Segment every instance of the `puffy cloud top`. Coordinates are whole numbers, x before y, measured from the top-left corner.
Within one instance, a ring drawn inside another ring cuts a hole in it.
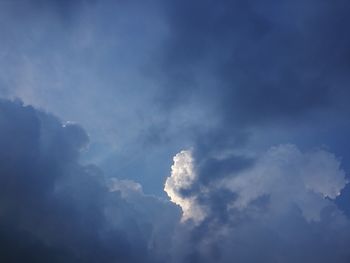
[[[195,197],[183,197],[181,192],[190,189],[197,178],[196,172],[194,168],[194,161],[192,156],[192,152],[188,150],[185,150],[175,155],[173,159],[174,163],[171,167],[171,176],[166,179],[164,190],[168,195],[170,197],[171,201],[180,206],[183,212],[182,220],[185,221],[191,219],[195,222],[199,222],[203,220],[205,216],[205,212],[198,204]]]
[[[55,117],[19,102],[0,100],[0,142],[3,146],[0,151],[0,261],[7,262],[169,262],[175,263],[194,262],[230,262],[234,257],[240,262],[328,262],[347,263],[350,257],[348,246],[350,239],[350,222],[333,202],[346,184],[345,173],[340,167],[340,162],[334,155],[324,150],[302,152],[294,145],[282,145],[272,148],[248,163],[246,157],[226,154],[198,160],[192,151],[186,150],[175,155],[170,177],[167,178],[164,189],[170,197],[171,202],[144,193],[140,184],[129,180],[106,178],[97,166],[79,164],[79,155],[88,142],[88,137],[82,128],[75,124],[64,125]],[[172,202],[180,206],[183,213],[181,223],[178,211]],[[209,170],[212,176],[202,174]]]
[[[327,206],[328,202],[325,198],[335,199],[346,185],[347,181],[345,177],[345,173],[340,167],[340,163],[333,154],[322,150],[318,150],[306,153],[302,153],[295,145],[281,145],[270,149],[262,156],[258,159],[253,167],[237,174],[233,174],[220,182],[220,186],[237,194],[237,198],[229,205],[233,208],[244,209],[255,200],[264,196],[268,196],[271,202],[277,204],[286,205],[291,203],[298,204],[307,220],[319,220],[321,209]]]
[[[182,151],[175,156],[171,175],[167,180],[165,189],[173,202],[181,206],[183,213],[183,230],[176,234],[176,262],[230,262],[234,257],[240,262],[330,262],[348,262],[350,255],[346,246],[350,240],[350,222],[333,202],[347,184],[345,173],[341,168],[339,159],[329,152],[319,149],[302,153],[295,145],[286,144],[273,147],[256,157],[250,165],[237,170],[235,165],[219,171],[214,170],[218,167],[223,167],[226,158],[231,162],[233,158],[243,161],[247,159],[236,157],[218,157],[217,161],[208,160],[197,163],[190,151]],[[212,171],[212,178],[202,177],[200,165]],[[223,173],[217,178],[213,178],[218,172]],[[188,224],[191,218],[196,224]]]

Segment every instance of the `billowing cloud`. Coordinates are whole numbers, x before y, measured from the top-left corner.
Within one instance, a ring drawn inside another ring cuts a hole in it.
[[[202,221],[205,216],[205,212],[201,206],[197,203],[196,196],[191,196],[187,197],[182,195],[183,192],[191,188],[193,184],[197,179],[197,175],[194,166],[194,161],[192,156],[192,152],[188,150],[185,150],[175,155],[173,159],[174,163],[171,168],[171,176],[166,179],[164,190],[169,196],[171,201],[176,204],[180,206],[183,212],[182,220],[185,221],[191,219],[196,223]]]
[[[347,181],[345,177],[345,173],[340,167],[340,163],[333,154],[322,150],[318,150],[311,152],[303,153],[296,147],[292,145],[281,145],[277,147],[273,147],[260,157],[252,167],[237,174],[234,173],[224,179],[220,182],[220,186],[233,192],[238,196],[230,204],[230,208],[244,209],[257,199],[267,196],[271,204],[284,206],[293,204],[298,205],[307,220],[319,220],[321,210],[330,204],[326,198],[335,199],[346,185]]]
[[[349,184],[350,155],[349,92],[350,79],[349,54],[350,38],[348,32],[350,2],[346,0],[321,1],[317,0],[218,0],[121,1],[5,0],[0,2],[0,67],[0,98],[20,98],[25,102],[0,100],[0,262],[169,262],[173,263],[272,262],[292,263],[299,262],[350,263]],[[57,117],[75,122],[62,122]]]
[[[162,262],[170,249],[163,245],[170,242],[172,230],[176,224],[178,216],[177,209],[159,198],[148,196],[143,193],[140,185],[129,180],[121,180],[106,178],[97,166],[79,164],[79,155],[88,142],[88,137],[83,129],[75,124],[63,124],[55,117],[29,106],[25,106],[19,101],[15,102],[0,100],[0,258],[0,262],[152,262]]]
[[[164,109],[180,109],[189,103],[209,113],[201,121],[205,123],[216,121],[214,126],[208,128],[203,126],[196,130],[196,148],[206,146],[205,152],[215,150],[231,149],[249,143],[253,135],[261,139],[254,144],[266,144],[265,147],[283,143],[292,143],[317,147],[321,145],[329,146],[343,157],[345,166],[349,164],[348,143],[346,137],[350,130],[347,119],[350,109],[346,99],[349,95],[350,69],[348,61],[350,40],[345,25],[350,23],[348,13],[350,9],[349,2],[343,0],[329,1],[305,0],[292,1],[288,0],[264,2],[253,0],[191,1],[164,1],[165,18],[169,26],[169,33],[157,54],[159,75],[164,84],[160,90],[165,95],[162,101]]]
[[[234,257],[240,262],[270,262],[276,260],[280,262],[326,262],[330,260],[346,263],[350,257],[347,247],[350,237],[350,222],[335,204],[334,199],[340,195],[347,182],[344,172],[341,168],[339,159],[329,152],[319,149],[303,152],[293,145],[287,144],[274,147],[256,156],[254,162],[243,169],[237,170],[235,166],[225,169],[224,174],[217,178],[213,177],[211,181],[197,173],[193,176],[193,171],[202,171],[189,151],[183,151],[175,156],[172,175],[168,178],[165,189],[173,201],[183,208],[183,218],[194,220],[196,224],[192,225],[183,220],[182,231],[177,232],[175,240],[176,262],[230,262]],[[202,164],[208,169],[211,165],[215,168],[218,162],[224,163],[221,155],[216,163],[210,160],[209,164]],[[198,207],[206,214],[197,215]],[[212,169],[213,174],[223,172]]]
[[[198,177],[191,151],[182,151],[175,156],[171,176],[167,179],[164,189],[172,201],[183,209],[183,220],[192,219],[199,223],[207,217],[205,206],[211,203],[200,204],[200,200],[218,191],[230,191],[233,195],[232,199],[224,200],[227,210],[244,210],[256,201],[264,197],[268,198],[271,209],[276,205],[277,210],[292,205],[298,205],[307,221],[320,220],[321,210],[330,205],[329,199],[335,199],[347,183],[345,172],[341,169],[339,160],[332,154],[323,150],[316,150],[311,152],[303,153],[294,145],[281,145],[270,149],[256,160],[250,167],[241,171],[227,170],[225,175],[218,179],[212,178],[212,182],[207,183],[207,178]],[[213,171],[214,175],[220,171]],[[209,169],[208,165],[204,166]]]
[[[165,189],[172,202],[180,206],[183,212],[182,219],[176,206],[160,198],[145,194],[141,185],[131,180],[105,177],[97,166],[79,164],[79,155],[89,141],[83,129],[76,124],[69,123],[64,125],[54,116],[24,105],[19,101],[15,102],[0,100],[0,142],[3,147],[0,152],[0,244],[0,259],[5,262],[120,262],[230,262],[235,257],[241,262],[270,262],[276,260],[284,262],[348,262],[350,256],[347,245],[350,241],[350,222],[333,202],[346,184],[345,173],[340,167],[340,162],[334,155],[324,150],[302,152],[294,145],[282,145],[272,148],[263,154],[248,158],[225,154],[197,161],[192,150],[181,151],[174,158],[170,177],[166,180]],[[203,171],[210,171],[212,177],[202,176]]]

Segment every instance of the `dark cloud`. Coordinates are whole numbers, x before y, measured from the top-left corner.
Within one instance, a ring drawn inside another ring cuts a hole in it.
[[[122,194],[130,183],[124,183],[123,187],[112,189],[111,184],[96,167],[79,165],[79,153],[89,140],[82,128],[74,124],[62,125],[60,121],[53,116],[37,110],[30,106],[24,106],[20,101],[14,102],[0,100],[0,143],[2,147],[0,154],[0,238],[1,246],[0,261],[5,262],[121,262],[158,262],[167,252],[162,247],[172,230],[171,222],[176,222],[176,210],[156,198],[144,196],[140,189],[129,188],[129,192],[137,197],[128,198]],[[157,233],[162,227],[167,229],[168,233]],[[155,247],[161,251],[154,252]],[[119,182],[114,182],[115,188]],[[165,217],[169,218],[162,222]]]
[[[228,173],[238,172],[245,169],[250,167],[254,163],[254,159],[241,156],[232,155],[227,158],[223,159],[218,159],[212,158],[201,160],[202,164],[198,166],[198,172],[201,179],[201,183],[206,184],[210,183],[215,180],[219,180],[227,176]]]
[[[0,94],[7,97],[21,96],[26,103],[0,100],[0,261],[9,262],[243,262],[349,262],[350,223],[345,213],[349,213],[347,176],[343,169],[349,166],[348,135],[350,131],[348,117],[349,54],[350,38],[347,33],[350,5],[346,0],[266,1],[251,0],[193,1],[176,0],[166,1],[57,1],[30,0],[26,1],[2,1],[1,56],[4,60]],[[158,192],[170,165],[170,156],[181,149],[193,146],[192,151],[183,151],[172,167],[172,175],[165,189],[172,200],[183,208],[186,219],[179,223],[179,210],[162,199],[144,194],[140,185],[129,179],[140,181],[151,192]],[[89,139],[83,128],[73,123],[63,124],[54,116],[25,104],[39,105],[66,119],[73,119],[87,127],[95,143],[90,149],[89,156],[102,164],[107,173],[92,165],[82,165],[80,159]],[[296,143],[299,148],[292,145],[281,145],[265,152],[265,148],[280,142]],[[325,149],[307,150],[323,144],[331,147]],[[345,157],[342,164],[330,151]]]
[[[253,219],[249,216],[242,216],[240,222],[236,222],[234,226],[225,225],[222,229],[219,224],[208,224],[202,225],[191,232],[188,236],[187,242],[182,249],[183,254],[180,262],[231,262],[235,260],[239,262],[296,262],[294,261],[305,262],[315,261],[320,262],[346,262],[350,259],[345,245],[348,241],[349,232],[347,227],[340,227],[335,231],[329,223],[315,224],[306,223],[300,216],[297,211],[292,210],[283,217],[275,219],[271,221],[266,220]],[[238,212],[235,217],[240,217]],[[325,215],[324,221],[328,220]]]
[[[200,127],[194,131],[194,156],[198,163],[200,182],[207,185],[227,175],[226,167],[234,166],[238,169],[252,164],[240,156],[229,152],[236,150],[245,149],[254,144],[261,144],[268,148],[271,144],[288,143],[292,142],[305,147],[318,147],[324,144],[344,158],[343,166],[347,167],[350,161],[347,146],[347,141],[342,134],[350,132],[348,119],[349,109],[346,99],[350,96],[347,86],[350,84],[349,73],[350,36],[346,33],[346,25],[350,23],[348,13],[350,9],[349,3],[343,0],[329,1],[272,1],[213,1],[169,1],[163,5],[169,26],[169,36],[164,42],[157,57],[159,64],[157,70],[164,74],[160,78],[164,83],[164,96],[160,101],[161,107],[170,110],[181,108],[188,103],[197,103],[199,108],[208,109],[213,114],[203,118],[202,123],[215,119],[216,123],[208,128]]]
[[[349,262],[350,256],[346,247],[350,239],[349,222],[343,211],[348,210],[335,206],[337,178],[342,176],[340,192],[346,185],[346,173],[337,171],[340,165],[334,156],[322,151],[303,153],[291,146],[282,146],[269,150],[267,154],[257,155],[249,147],[253,136],[268,131],[276,131],[261,138],[269,143],[297,141],[304,145],[313,145],[308,140],[329,144],[334,149],[341,149],[340,144],[347,144],[345,140],[336,142],[340,127],[347,126],[348,105],[345,98],[349,97],[349,54],[350,38],[346,32],[346,25],[350,23],[348,14],[350,6],[347,1],[239,1],[209,1],[169,1],[164,5],[170,29],[168,38],[164,42],[158,59],[165,95],[159,100],[162,109],[173,111],[190,103],[197,103],[198,107],[208,109],[214,113],[215,124],[207,129],[203,128],[195,131],[193,160],[180,153],[174,161],[175,167],[165,189],[172,200],[183,208],[185,219],[191,227],[179,231],[175,239],[179,242],[176,248],[178,262]],[[283,131],[288,135],[282,139],[273,135]],[[341,204],[344,198],[341,194],[336,203]],[[325,185],[321,178],[330,176]],[[211,115],[201,121],[210,121]]]
[[[164,46],[164,55],[161,59],[162,70],[174,85],[170,93],[173,100],[177,100],[179,94],[187,93],[194,89],[200,100],[203,93],[210,96],[223,116],[227,126],[239,123],[264,122],[279,119],[293,119],[318,110],[341,107],[346,105],[343,97],[347,92],[349,65],[348,60],[350,39],[346,31],[346,26],[349,22],[348,13],[350,7],[347,1],[269,1],[262,3],[258,1],[212,1],[173,1],[166,6],[170,27],[170,35]],[[187,79],[192,79],[194,83],[187,85],[181,84]],[[212,79],[216,80],[214,85],[205,85]]]

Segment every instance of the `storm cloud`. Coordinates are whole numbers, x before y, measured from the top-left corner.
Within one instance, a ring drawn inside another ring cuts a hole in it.
[[[350,4],[346,0],[264,1],[252,0],[188,0],[117,1],[108,0],[50,1],[36,0],[14,1],[5,0],[0,3],[0,157],[0,262],[150,262],[192,263],[199,262],[267,262],[325,262],[348,263],[350,259],[348,246],[350,239],[349,171],[350,167],[349,76],[350,37],[348,33]]]
[[[156,262],[166,255],[166,250],[161,248],[167,239],[178,214],[175,208],[154,197],[144,195],[141,188],[133,186],[137,183],[125,181],[111,181],[103,176],[99,168],[89,165],[83,166],[78,163],[80,153],[88,142],[88,137],[83,129],[75,124],[63,124],[54,116],[24,105],[19,101],[15,102],[0,100],[0,142],[1,146],[0,162],[1,242],[0,260],[4,262],[121,262]],[[158,233],[161,228],[167,229],[168,233]],[[158,251],[151,252],[154,248]]]
[[[210,182],[202,181],[201,173],[205,171],[194,157],[192,151],[183,151],[175,156],[170,176],[165,185],[165,190],[175,204],[179,205],[183,212],[182,221],[178,209],[164,199],[143,194],[141,185],[133,181],[105,177],[97,166],[80,164],[79,155],[88,146],[88,137],[82,127],[72,123],[63,124],[54,116],[17,101],[0,100],[1,176],[1,211],[0,230],[1,242],[0,259],[7,262],[108,262],[231,262],[234,257],[240,262],[269,262],[273,261],[292,262],[298,261],[347,262],[350,256],[347,247],[350,237],[350,222],[333,201],[345,187],[347,180],[338,158],[323,149],[303,153],[294,145],[282,145],[272,148],[261,155],[256,155],[253,162],[243,168],[230,166],[219,172],[224,174]],[[218,159],[216,163],[225,163],[225,159]]]
[[[258,122],[281,118],[294,118],[315,110],[343,107],[347,105],[342,98],[346,93],[345,85],[349,84],[348,73],[349,44],[350,40],[346,31],[346,25],[350,23],[347,14],[349,7],[348,1],[286,1],[237,1],[173,1],[166,6],[171,32],[168,40],[164,43],[163,69],[166,76],[172,77],[174,71],[176,79],[193,79],[193,85],[175,85],[171,98],[177,99],[178,89],[200,96],[199,91],[203,91],[205,95],[210,95],[217,101],[227,120],[234,120],[242,122]],[[199,89],[195,93],[190,89]],[[205,84],[209,81],[212,85]]]

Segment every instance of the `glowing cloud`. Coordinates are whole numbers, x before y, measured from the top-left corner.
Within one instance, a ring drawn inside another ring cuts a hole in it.
[[[197,175],[194,168],[194,161],[192,156],[192,152],[188,150],[184,150],[179,153],[175,155],[173,159],[174,163],[171,168],[171,176],[167,178],[165,185],[164,190],[170,198],[171,202],[172,202],[180,206],[183,212],[182,221],[190,220],[190,219],[197,223],[201,222],[205,217],[205,213],[202,207],[198,204],[196,196],[183,196],[180,191],[189,190],[197,178]]]

